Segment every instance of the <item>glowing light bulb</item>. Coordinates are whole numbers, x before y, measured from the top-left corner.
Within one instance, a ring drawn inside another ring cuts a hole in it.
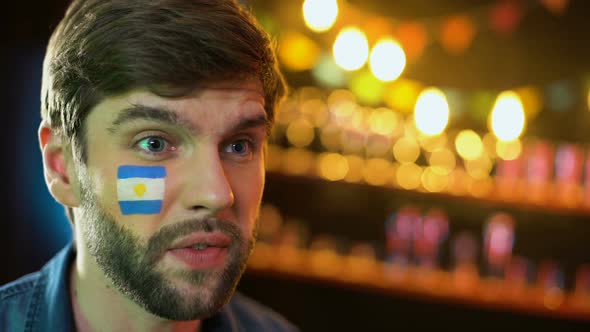
[[[369,53],[369,48],[367,38],[364,33],[357,28],[353,27],[347,27],[342,29],[336,38],[333,48],[334,59],[339,66],[346,70],[351,71],[359,69],[366,63]]]
[[[426,89],[420,94],[416,103],[414,116],[416,127],[419,131],[428,136],[434,136],[442,133],[448,124],[449,118],[449,106],[445,96],[441,90],[433,88]]]
[[[318,32],[323,32],[329,30],[333,25],[337,19],[339,8],[336,0],[305,0],[302,7],[303,9],[303,14],[306,25],[312,30]]]
[[[498,96],[493,109],[490,115],[491,129],[495,136],[502,141],[512,141],[520,137],[525,128],[525,115],[522,103],[519,97],[515,92],[509,91],[505,91]]]
[[[382,81],[386,82],[395,80],[400,76],[404,69],[406,64],[406,57],[404,52],[399,43],[391,39],[383,39],[378,41],[371,52],[370,59],[370,63],[369,61],[371,71],[375,77]]]

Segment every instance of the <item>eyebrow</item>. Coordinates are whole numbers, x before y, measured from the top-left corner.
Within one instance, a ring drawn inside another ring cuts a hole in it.
[[[189,121],[183,118],[175,112],[164,108],[157,108],[138,104],[122,110],[107,130],[112,134],[116,133],[123,124],[139,120],[149,120],[167,124],[184,128],[194,134],[198,133],[198,129]],[[265,127],[266,136],[270,135],[271,124],[265,113],[260,115],[242,119],[234,126],[227,131],[230,132],[235,132],[263,126]]]
[[[124,109],[120,112],[107,130],[112,134],[115,134],[123,124],[139,120],[149,120],[167,124],[186,128],[192,132],[197,132],[196,128],[191,123],[185,119],[182,119],[176,112],[162,108],[157,108],[138,104],[128,108]]]

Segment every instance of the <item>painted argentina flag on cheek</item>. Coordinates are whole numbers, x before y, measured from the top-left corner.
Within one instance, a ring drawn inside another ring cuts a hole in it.
[[[124,165],[119,167],[118,171],[117,190],[118,201],[123,215],[140,214],[157,214],[161,212],[165,189],[165,183],[166,171],[165,167],[159,166],[138,166]]]

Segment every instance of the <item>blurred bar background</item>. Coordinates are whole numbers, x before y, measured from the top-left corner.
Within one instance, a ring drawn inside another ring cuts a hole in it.
[[[381,331],[430,328],[469,330],[584,331],[590,328],[590,84],[589,1],[579,0],[461,0],[428,1],[326,0],[291,1],[243,0],[277,42],[279,60],[290,87],[290,95],[282,105],[270,141],[267,164],[267,183],[261,215],[260,240],[238,289],[277,310],[306,331]],[[4,137],[9,143],[2,158],[5,176],[4,195],[0,284],[38,269],[72,237],[63,210],[46,191],[36,134],[39,122],[41,67],[48,36],[67,7],[67,0],[35,3],[14,2],[15,10],[5,14],[9,29],[3,44],[5,83]]]

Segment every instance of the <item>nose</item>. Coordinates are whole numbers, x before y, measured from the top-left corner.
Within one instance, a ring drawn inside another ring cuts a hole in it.
[[[209,213],[214,214],[234,204],[234,194],[218,151],[216,148],[203,148],[191,158],[186,167],[187,169],[184,189],[181,198],[183,206],[187,209],[196,210],[207,210]]]

